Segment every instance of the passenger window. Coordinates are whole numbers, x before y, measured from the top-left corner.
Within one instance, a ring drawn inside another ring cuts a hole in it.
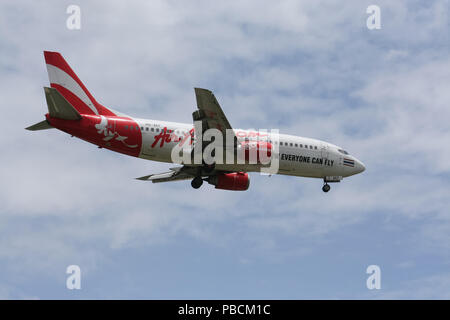
[[[125,125],[125,130],[128,130],[128,125]]]
[[[304,145],[300,144],[300,148],[303,148],[303,146]]]
[[[305,145],[306,150],[308,147],[308,145]]]
[[[154,132],[154,128],[152,126],[151,131]]]
[[[310,145],[310,149],[313,149],[313,147],[314,146]]]
[[[296,142],[295,147],[298,147],[298,144]]]
[[[293,147],[293,143],[290,143],[290,147]]]
[[[280,146],[284,145],[282,144],[284,143],[280,141]]]
[[[161,130],[158,128],[156,128],[156,132],[159,132]]]
[[[317,150],[318,149],[316,145],[315,147],[313,148]]]
[[[145,128],[141,127],[141,130],[144,131],[144,129]]]

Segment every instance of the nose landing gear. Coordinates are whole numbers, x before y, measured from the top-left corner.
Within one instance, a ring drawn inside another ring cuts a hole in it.
[[[330,191],[331,188],[329,184],[327,183],[337,183],[341,181],[343,177],[341,176],[325,176],[323,180],[324,184],[322,188],[322,191],[326,193]]]

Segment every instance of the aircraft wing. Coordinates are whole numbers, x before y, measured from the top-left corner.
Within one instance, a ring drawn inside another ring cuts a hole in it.
[[[218,102],[214,95],[210,90],[199,88],[195,88],[195,92],[196,96],[198,111],[194,112],[193,117],[194,121],[199,120],[205,122],[208,128],[213,128],[220,130],[222,132],[224,139],[226,136],[226,129],[232,129],[230,124]],[[203,128],[205,131],[207,128]],[[235,140],[237,139],[234,135]]]
[[[154,183],[174,181],[178,181],[192,179],[195,174],[194,172],[189,172],[192,171],[189,167],[184,166],[182,167],[170,168],[171,171],[157,174],[152,174],[145,176],[137,178],[135,179],[139,180],[146,181],[151,181]]]
[[[214,95],[210,90],[199,88],[195,88],[196,97],[198,110],[193,113],[193,121],[202,121],[202,129],[203,131],[209,128],[214,128],[220,130],[225,138],[227,129],[232,129],[231,125],[222,110]],[[170,168],[171,171],[156,174],[152,174],[137,178],[137,180],[150,181],[154,183],[185,180],[192,179],[197,176],[209,176],[214,175],[220,172],[229,172],[227,171],[219,171],[215,170],[205,171],[203,167],[183,165],[185,166]],[[238,141],[233,132],[234,142]]]
[[[215,170],[216,169],[209,170],[205,170],[204,168],[196,166],[191,166],[183,165],[183,166],[172,168],[170,168],[170,171],[156,174],[152,174],[135,179],[145,181],[151,181],[154,183],[167,182],[174,181],[189,180],[195,178],[196,176],[205,177],[213,176],[222,173],[229,173],[233,171]]]

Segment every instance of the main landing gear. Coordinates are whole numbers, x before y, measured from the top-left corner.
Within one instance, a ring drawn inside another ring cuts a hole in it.
[[[203,183],[203,179],[199,176],[195,177],[191,182],[191,186],[195,189],[197,189],[201,187]]]
[[[202,185],[204,180],[202,178],[202,174],[205,173],[208,175],[212,173],[215,169],[215,163],[213,163],[209,165],[204,162],[202,167],[198,167],[197,171],[197,175],[191,182],[191,186],[195,189],[199,189]]]
[[[326,181],[322,188],[323,192],[325,192],[325,193],[329,191],[331,187],[330,186]]]

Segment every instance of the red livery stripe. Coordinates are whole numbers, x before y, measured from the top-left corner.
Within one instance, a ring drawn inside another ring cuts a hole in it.
[[[60,53],[56,52],[44,51],[44,55],[46,63],[55,67],[63,71],[71,77],[81,88],[92,102],[94,106],[97,110],[100,115],[111,116],[115,116],[115,113],[98,103],[81,81],[65,60]],[[83,114],[93,114],[93,111],[78,97],[72,92],[68,89],[61,86],[61,84],[55,83],[51,83],[51,86],[55,88],[72,104],[76,108],[80,107],[79,112]]]

